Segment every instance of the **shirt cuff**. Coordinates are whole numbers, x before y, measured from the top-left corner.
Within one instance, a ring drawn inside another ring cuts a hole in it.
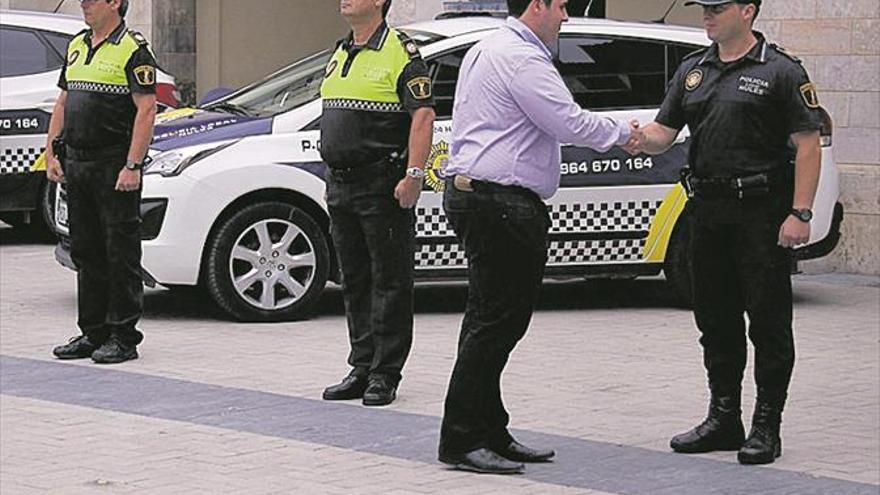
[[[625,121],[617,121],[618,125],[620,129],[620,136],[618,140],[615,144],[618,146],[624,145],[628,142],[632,135],[632,129],[629,123]]]

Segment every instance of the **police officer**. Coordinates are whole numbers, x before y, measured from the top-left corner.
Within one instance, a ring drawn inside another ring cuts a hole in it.
[[[82,333],[67,344],[54,348],[54,355],[61,359],[91,358],[98,363],[118,363],[138,358],[136,347],[144,338],[135,327],[142,314],[141,233],[139,210],[141,191],[141,166],[151,141],[156,110],[155,88],[156,64],[142,35],[127,29],[123,19],[129,4],[128,0],[80,0],[87,28],[69,42],[66,65],[62,70],[58,84],[62,91],[56,103],[51,120],[47,148],[47,176],[54,182],[67,181],[72,258],[78,270],[78,324]],[[66,158],[63,171],[52,142],[62,133],[66,144]]]
[[[422,188],[424,167],[432,140],[434,115],[431,79],[415,44],[400,33],[388,27],[384,19],[392,0],[342,0],[341,12],[351,27],[351,33],[339,43],[328,65],[322,86],[321,155],[329,167],[327,182],[327,200],[331,221],[331,232],[341,267],[351,349],[348,361],[353,370],[338,384],[327,388],[322,395],[325,400],[363,399],[364,406],[388,405],[395,399],[402,369],[411,347],[413,318],[414,208]]]
[[[685,58],[671,82],[663,105],[654,122],[643,128],[637,148],[657,154],[669,147],[682,127],[687,124],[693,134],[689,160],[692,171],[685,174],[685,185],[692,197],[687,206],[691,225],[691,253],[695,319],[700,332],[711,395],[708,417],[697,427],[671,439],[672,450],[689,453],[737,449],[741,464],[771,463],[781,455],[780,424],[795,357],[792,330],[791,248],[809,240],[811,210],[818,182],[821,157],[819,134],[821,115],[816,90],[800,62],[751,29],[762,0],[697,0],[686,3],[703,5],[706,32],[714,44]],[[749,317],[748,335],[755,348],[755,377],[758,392],[750,433],[745,440],[740,408],[741,384],[747,356],[744,313]]]

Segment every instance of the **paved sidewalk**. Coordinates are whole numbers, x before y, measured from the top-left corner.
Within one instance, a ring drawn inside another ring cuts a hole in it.
[[[397,403],[373,410],[353,402],[329,403],[318,400],[323,387],[344,375],[347,345],[339,292],[327,291],[315,320],[271,325],[241,324],[220,320],[204,296],[160,290],[147,292],[142,359],[119,366],[100,367],[87,361],[61,362],[51,359],[50,348],[71,336],[75,317],[74,275],[51,262],[51,247],[3,243],[0,251],[0,493],[240,493],[667,494],[879,494],[880,482],[880,279],[848,276],[798,277],[795,284],[798,361],[783,426],[784,454],[772,467],[740,467],[733,452],[685,457],[668,452],[668,437],[698,422],[705,412],[706,393],[699,349],[690,313],[665,304],[662,281],[549,283],[530,332],[513,355],[503,386],[518,439],[558,449],[557,462],[531,466],[523,477],[480,476],[446,470],[435,462],[436,438],[465,295],[464,286],[438,284],[417,288],[416,339]],[[750,377],[746,381],[746,421],[754,390]]]

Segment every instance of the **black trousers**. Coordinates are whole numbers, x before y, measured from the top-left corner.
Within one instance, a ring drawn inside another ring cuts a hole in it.
[[[546,206],[536,195],[523,189],[489,185],[467,192],[457,190],[451,181],[447,181],[444,202],[445,212],[467,256],[469,281],[467,305],[461,328],[457,356],[446,397],[439,449],[441,455],[462,454],[479,448],[505,444],[512,439],[507,429],[509,417],[502,401],[500,382],[502,372],[515,345],[526,333],[540,289],[547,257],[547,237],[550,221]]]
[[[124,344],[135,345],[142,341],[143,336],[135,327],[142,315],[143,299],[143,285],[141,271],[141,250],[140,191],[122,192],[114,190],[118,175],[126,161],[126,150],[121,148],[107,153],[91,153],[87,155],[69,150],[65,168],[67,186],[71,243],[71,257],[77,268],[78,304],[78,324],[82,332],[94,343],[101,344],[113,335]]]
[[[785,400],[795,358],[792,324],[791,250],[778,245],[778,230],[790,211],[791,200],[788,194],[756,198],[711,200],[695,198],[689,204],[692,234],[691,253],[695,319],[701,333],[701,340],[710,387],[717,393],[739,392],[747,357],[745,314],[749,316],[748,336],[755,348],[755,378],[760,398],[776,402]]]
[[[413,285],[415,226],[414,209],[402,209],[393,195],[395,186],[403,178],[403,171],[384,163],[371,166],[348,179],[329,172],[327,183],[327,200],[331,223],[331,232],[342,273],[342,284],[351,349],[348,361],[355,374],[387,379],[395,383],[400,382],[402,370],[411,348],[413,329]]]

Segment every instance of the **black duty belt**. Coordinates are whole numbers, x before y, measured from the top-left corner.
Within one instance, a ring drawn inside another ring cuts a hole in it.
[[[793,178],[789,174],[776,172],[761,173],[742,177],[724,177],[702,178],[694,176],[690,170],[686,168],[682,170],[681,181],[689,197],[698,197],[706,199],[721,198],[730,198],[741,199],[766,196],[776,192],[787,190],[793,187]]]
[[[379,176],[385,177],[392,176],[398,176],[402,179],[405,175],[405,169],[401,166],[394,164],[387,160],[383,160],[370,165],[366,165],[349,167],[336,167],[328,166],[328,174],[335,180],[339,182],[356,182]]]
[[[112,145],[104,147],[87,149],[71,147],[69,144],[66,149],[66,158],[76,160],[98,160],[104,158],[116,157],[127,154],[131,145],[125,142],[124,144]]]

